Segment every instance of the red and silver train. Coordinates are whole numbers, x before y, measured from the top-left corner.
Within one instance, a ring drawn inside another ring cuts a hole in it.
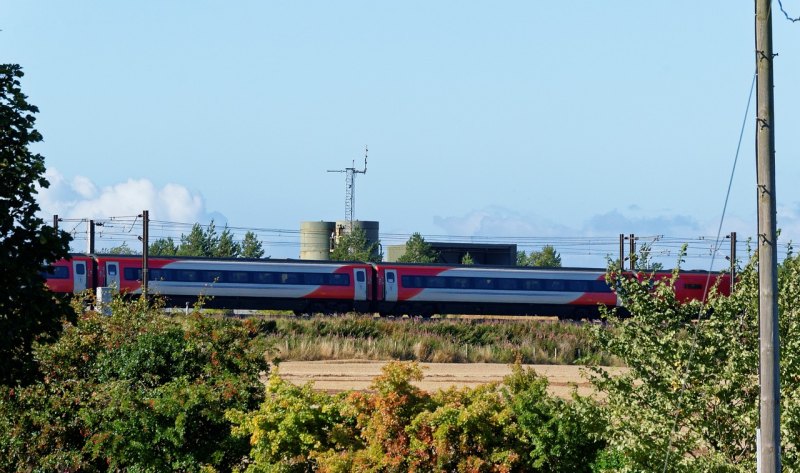
[[[203,295],[209,308],[290,310],[299,313],[338,313],[350,311],[388,315],[476,314],[517,315],[553,315],[562,318],[591,318],[598,315],[600,306],[619,306],[619,300],[605,280],[605,269],[472,266],[428,264],[376,263],[291,260],[262,260],[153,257],[148,260],[148,286],[150,293],[162,295],[170,306],[182,307]],[[104,255],[73,255],[70,260],[57,261],[44,275],[51,290],[58,293],[76,293],[105,286],[114,287],[127,294],[140,294],[142,289],[142,260],[140,256]],[[720,293],[728,293],[731,275],[725,274],[711,277],[704,271],[682,271],[676,283],[676,295],[681,300],[702,299],[719,278]],[[658,273],[655,278],[667,278],[669,273]]]

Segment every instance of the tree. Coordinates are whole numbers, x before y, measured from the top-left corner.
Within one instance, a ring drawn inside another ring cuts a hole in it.
[[[475,263],[473,258],[468,251],[462,258],[461,263],[463,265],[474,265]]]
[[[614,313],[606,313],[609,329],[592,327],[600,349],[620,360],[629,370],[620,376],[610,377],[601,370],[596,371],[594,382],[605,394],[612,427],[608,437],[611,449],[624,463],[623,471],[661,471],[669,464],[669,471],[752,471],[756,453],[755,431],[758,425],[758,344],[758,281],[756,259],[752,260],[740,273],[736,291],[728,297],[711,294],[704,307],[700,301],[682,302],[675,297],[674,285],[679,269],[674,270],[672,279],[657,279],[621,274],[611,265],[608,278],[630,315],[622,319]],[[796,255],[785,258],[779,273],[780,352],[781,408],[783,464],[787,471],[795,471],[800,465],[800,445],[794,440],[800,437],[800,276],[800,260]]]
[[[262,258],[265,253],[263,249],[262,244],[257,238],[254,232],[247,231],[241,244],[241,251],[240,256],[243,258],[251,258],[255,259]]]
[[[354,228],[351,232],[340,237],[331,255],[331,260],[342,261],[361,261],[380,262],[382,259],[382,255],[379,251],[379,242],[370,243],[367,239],[365,230],[361,228]]]
[[[104,248],[101,252],[106,254],[119,255],[131,255],[138,254],[131,248],[127,244],[127,242],[124,242],[120,245],[115,247],[109,248]]]
[[[552,245],[545,245],[541,251],[532,251],[529,256],[526,265],[540,267],[562,267],[561,257]]]
[[[516,265],[519,266],[527,266],[529,265],[529,261],[528,256],[527,256],[525,251],[518,251],[517,254],[517,260]]]
[[[233,236],[230,229],[226,226],[216,243],[213,249],[213,256],[223,258],[235,258],[240,256],[241,250],[241,245],[233,240]]]
[[[149,247],[149,256],[173,256],[177,255],[178,247],[175,243],[172,237],[158,239],[151,243]]]
[[[398,258],[398,262],[413,263],[434,263],[438,261],[439,256],[429,243],[428,244],[419,232],[414,232],[406,243],[405,253]]]
[[[28,103],[20,87],[20,80],[24,75],[19,65],[3,63],[0,67],[0,269],[0,359],[0,383],[7,385],[31,383],[36,377],[37,370],[32,354],[32,347],[35,341],[44,342],[53,340],[61,332],[62,318],[69,313],[68,306],[55,298],[45,287],[40,271],[46,264],[68,256],[70,236],[66,233],[44,225],[44,221],[35,214],[41,209],[35,199],[37,187],[48,188],[50,183],[44,178],[44,156],[30,151],[29,146],[42,140],[42,136],[34,127],[37,107]]]

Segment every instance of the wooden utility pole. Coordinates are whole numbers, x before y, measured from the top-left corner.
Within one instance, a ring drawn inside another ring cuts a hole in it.
[[[144,210],[141,215],[143,221],[142,250],[142,296],[146,301],[148,290],[148,285],[149,277],[148,273],[149,247],[149,210]]]
[[[779,346],[777,292],[777,249],[775,176],[773,67],[771,0],[755,0],[755,51],[757,71],[757,110],[756,133],[757,186],[758,222],[759,314],[760,340],[760,443],[759,464],[762,472],[781,472],[780,444],[780,409]]]

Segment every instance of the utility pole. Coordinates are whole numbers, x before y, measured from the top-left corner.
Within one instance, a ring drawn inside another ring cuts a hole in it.
[[[93,219],[88,220],[87,229],[88,242],[87,245],[87,254],[95,254],[95,223]]]
[[[730,283],[730,291],[732,295],[735,289],[736,267],[736,254],[737,236],[736,232],[731,232],[730,235],[731,242],[730,251],[730,274],[731,278]]]
[[[624,252],[624,247],[625,235],[620,233],[619,238],[619,268],[621,272],[624,271],[624,259],[625,261]]]
[[[53,217],[53,228],[56,230],[58,230],[59,226],[59,219],[58,214],[55,214]]]
[[[141,238],[142,244],[142,296],[146,301],[148,289],[148,270],[149,248],[149,210],[144,210],[140,216],[143,220],[143,233]]]
[[[781,471],[780,438],[780,415],[779,346],[777,292],[777,249],[775,176],[773,66],[772,29],[771,0],[755,0],[755,55],[757,71],[757,109],[756,132],[758,237],[760,355],[760,428],[759,463],[761,472],[770,473]]]
[[[636,239],[635,234],[629,234],[629,246],[630,270],[635,273],[636,270]]]

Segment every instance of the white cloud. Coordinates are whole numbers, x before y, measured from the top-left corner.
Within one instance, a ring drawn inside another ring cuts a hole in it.
[[[443,229],[447,234],[457,236],[561,236],[576,233],[573,229],[537,215],[525,215],[500,206],[492,206],[482,209],[472,211],[464,215],[446,217],[434,216],[434,224]]]
[[[71,219],[75,218],[100,219],[118,216],[131,216],[140,214],[142,210],[149,210],[152,219],[191,223],[209,221],[209,215],[205,208],[205,203],[201,194],[192,192],[185,187],[178,184],[168,184],[159,189],[148,179],[132,179],[99,189],[88,177],[78,176],[68,179],[57,170],[50,168],[45,175],[51,186],[46,189],[39,189],[38,200],[42,213],[45,217],[56,214],[63,218]]]

